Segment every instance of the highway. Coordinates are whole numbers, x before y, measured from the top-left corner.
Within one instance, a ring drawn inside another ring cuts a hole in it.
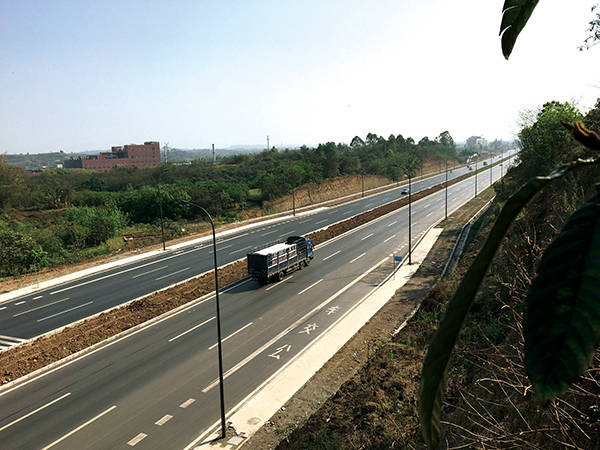
[[[183,448],[212,426],[219,417],[214,307],[214,297],[209,297],[200,303],[17,387],[0,391],[0,441],[3,449],[32,448]],[[319,246],[310,267],[294,272],[279,283],[262,286],[251,280],[244,280],[226,288],[221,296],[226,405],[228,410],[244,399],[265,380],[317,339],[331,325],[357,304],[385,275],[384,264],[372,270],[392,253],[405,253],[407,246],[407,206]],[[415,239],[444,216],[444,190],[412,203],[413,235]],[[474,196],[474,179],[470,178],[448,188],[448,208],[449,212]],[[478,175],[478,189],[482,190],[489,185],[489,171]],[[298,220],[280,224],[279,233],[298,227]],[[493,168],[494,181],[500,177],[500,167]],[[363,203],[355,202],[346,206],[356,208]]]
[[[194,245],[94,274],[90,276],[14,299],[0,304],[0,349],[7,348],[97,313],[189,278],[212,269],[212,242],[206,242],[200,245]],[[283,221],[249,229],[217,239],[218,264],[222,265],[244,257],[247,252],[259,246],[284,240],[289,235],[305,234],[402,197],[401,190],[405,185],[335,207],[325,209],[309,215],[293,217]],[[413,183],[413,193],[444,181],[445,177],[443,173]],[[449,180],[469,171],[463,167],[449,172]],[[497,162],[502,157],[498,155],[492,159]],[[506,157],[516,152],[505,152]]]

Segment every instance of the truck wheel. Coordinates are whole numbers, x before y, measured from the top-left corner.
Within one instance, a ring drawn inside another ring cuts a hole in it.
[[[304,265],[307,266],[309,266],[310,262],[310,260],[308,259],[304,261]]]

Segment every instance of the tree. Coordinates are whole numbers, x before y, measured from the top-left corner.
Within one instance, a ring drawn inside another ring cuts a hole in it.
[[[521,149],[520,158],[528,177],[550,172],[562,161],[564,156],[572,146],[572,139],[567,130],[562,126],[560,122],[572,123],[582,119],[582,115],[574,106],[567,102],[563,103],[552,101],[544,104],[537,116],[536,122],[531,126],[523,128],[518,136],[521,142]]]

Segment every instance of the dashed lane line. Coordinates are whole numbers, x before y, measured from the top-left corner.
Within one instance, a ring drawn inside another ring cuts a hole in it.
[[[93,301],[91,301],[84,304],[76,306],[72,308],[63,311],[37,320],[37,322],[40,322],[69,312],[74,310],[77,309],[84,307],[93,303]]]
[[[43,297],[43,295],[41,295],[39,296],[33,297],[33,300],[35,300],[39,299]]]
[[[302,294],[316,285],[323,281],[323,279],[319,279],[319,280],[307,287],[298,293],[297,295],[301,295]]]
[[[0,428],[0,432],[25,419],[38,412],[67,397],[72,394],[69,392],[56,399],[55,399],[17,419],[16,419]]]
[[[389,237],[385,240],[384,239],[384,243],[385,243],[392,239],[397,235],[395,234]]]
[[[155,425],[161,426],[163,425],[170,420],[174,416],[167,414],[162,417],[162,418],[155,422]]]
[[[293,275],[291,275],[276,283],[266,288],[265,291],[268,291],[279,285],[284,282],[288,281],[289,279],[293,278]]]
[[[370,233],[370,234],[362,238],[361,237],[361,241],[366,239],[374,235],[374,233]]]
[[[26,303],[26,301],[21,301],[14,304],[16,306]]]
[[[230,255],[241,252],[245,250],[247,250],[251,248],[253,246],[248,246],[231,252],[228,254]]]
[[[26,314],[33,311],[48,307],[49,306],[69,300],[68,296],[67,298],[63,299],[53,302],[37,307],[36,307],[16,314],[12,316],[15,317]]]
[[[181,408],[184,409],[186,408],[195,402],[195,400],[194,398],[190,398],[178,406]]]
[[[155,281],[157,281],[174,275],[178,274],[187,270],[191,268],[190,267],[186,267],[186,268],[180,270],[163,276],[156,278]]]
[[[101,413],[79,426],[74,429],[57,440],[46,446],[41,450],[46,450],[54,446],[83,428],[97,420],[106,414],[110,412],[116,408],[116,405],[113,405]]]
[[[201,323],[174,337],[168,340],[168,342],[171,342],[177,339],[194,330],[202,326],[215,319],[217,317],[215,316],[214,316],[210,318]]]
[[[331,258],[336,255],[342,252],[340,251],[342,250],[339,250],[334,253],[324,258],[323,257],[323,261],[327,260],[327,259]]]
[[[387,227],[389,227],[397,223],[398,221],[396,220],[387,225]]]
[[[149,274],[157,271],[160,270],[164,269],[168,267],[168,265],[160,267],[159,267],[146,272],[141,273],[134,276],[131,278],[133,279]]]
[[[126,443],[130,446],[134,446],[141,441],[146,437],[147,437],[147,434],[143,433],[140,433],[137,435],[129,441]]]
[[[253,322],[250,322],[244,326],[228,336],[221,340],[221,342],[224,342],[231,338],[253,324]],[[216,343],[209,347],[209,350],[211,350],[217,347],[218,343]]]
[[[363,253],[350,261],[350,263],[353,263],[354,262],[365,255],[367,253],[365,252]]]

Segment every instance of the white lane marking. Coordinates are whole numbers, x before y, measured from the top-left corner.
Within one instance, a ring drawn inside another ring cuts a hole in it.
[[[253,324],[253,322],[251,322],[247,324],[233,333],[221,340],[223,341],[220,342],[224,342],[242,331]],[[215,348],[218,344],[216,343],[209,347],[209,350],[211,350]]]
[[[0,338],[9,340],[14,341],[20,342],[24,342],[27,340],[25,339],[8,336],[2,335],[0,335]]]
[[[221,243],[229,241],[245,236],[246,236],[250,233],[246,232],[248,233],[245,233],[228,238],[227,239],[217,240],[217,243]]]
[[[155,425],[161,426],[163,425],[170,420],[174,416],[167,414],[166,415],[162,417],[162,418],[155,422]]]
[[[98,278],[80,283],[76,285],[70,286],[66,288],[55,291],[49,294],[52,295],[72,289],[85,285],[108,278],[145,267],[154,264],[163,262],[169,259],[175,258],[183,255],[207,247],[202,247],[198,249],[195,248],[184,253],[169,256],[156,261],[154,261],[118,272],[111,274]]]
[[[69,300],[68,296],[67,298],[63,299],[53,302],[37,307],[24,311],[21,312],[17,314],[13,315],[13,317],[15,317],[37,310],[48,307],[49,306]]]
[[[190,267],[186,267],[186,268],[180,270],[157,278],[154,280],[156,281],[172,276],[178,274],[187,270],[191,268]]]
[[[226,379],[266,350],[272,345],[295,328],[302,324],[317,311],[322,309],[361,280],[368,274],[374,270],[382,264],[383,260],[367,270],[362,274],[346,285],[341,289],[332,295],[296,321],[263,345],[229,369],[223,374],[223,379]],[[218,377],[202,390],[204,394],[214,387],[217,386],[220,380]]]
[[[323,257],[323,261],[324,261],[342,252],[340,251],[342,250],[338,250],[338,251],[324,258]]]
[[[290,236],[294,235],[294,234],[296,230],[291,230],[291,231],[284,233],[280,235],[279,236],[279,237]]]
[[[168,265],[160,267],[159,267],[143,273],[133,276],[132,279],[138,278],[138,277],[146,275],[168,267]]]
[[[374,235],[374,233],[370,233],[370,234],[362,238],[361,237],[361,241],[366,239]]]
[[[196,399],[190,398],[184,402],[183,403],[179,405],[179,407],[184,409],[191,405],[191,404],[195,402],[195,400]]]
[[[0,311],[6,309],[6,306],[2,307],[0,307]]]
[[[14,304],[15,306],[20,305],[26,303],[26,301],[21,301],[19,302],[18,302]]]
[[[253,246],[249,246],[242,248],[229,253],[229,255],[235,254],[236,253],[241,252],[245,250],[249,249]]]
[[[116,408],[116,405],[113,405],[101,413],[79,426],[52,443],[43,448],[42,450],[46,450],[54,446],[70,436],[103,416]]]
[[[314,223],[316,224],[314,225],[322,223],[327,221],[327,219],[324,219],[322,220]]]
[[[355,210],[351,209],[349,210],[347,210],[346,213],[351,213]]]
[[[432,212],[430,212],[430,213],[425,216],[428,217],[434,213]]]
[[[32,299],[35,300],[39,299],[43,297],[43,295],[39,295],[41,296],[37,296]]]
[[[268,232],[262,234],[262,236],[265,236],[276,232],[276,230],[272,230]]]
[[[214,316],[210,318],[203,322],[172,338],[167,341],[170,342],[171,342],[198,328],[215,319],[216,317]]]
[[[385,243],[394,238],[396,236],[395,234],[391,236],[385,240],[384,239],[384,243]]]
[[[139,433],[138,435],[133,438],[129,441],[126,443],[130,446],[134,446],[148,436],[144,433]]]
[[[398,221],[396,220],[387,225],[387,227],[389,227],[397,223]]]
[[[363,253],[357,257],[351,260],[350,263],[353,263],[354,262],[365,255],[367,253],[365,252]]]
[[[309,286],[298,293],[297,295],[301,295],[302,294],[311,288],[320,283],[324,279],[319,279],[319,280]]]
[[[37,322],[40,322],[66,313],[74,310],[77,309],[84,307],[93,303],[93,301],[91,301],[84,304],[80,305],[74,307],[55,314],[42,318],[37,320]]]
[[[309,219],[302,221],[298,222],[298,224],[302,224],[310,221],[310,219]]]
[[[63,399],[71,395],[71,393],[69,392],[54,400],[36,409],[17,419],[7,424],[0,428],[0,432],[4,430],[34,414],[42,410]]]
[[[424,208],[426,208],[431,206],[431,203],[430,203],[423,205]]]
[[[293,278],[293,275],[291,275],[276,283],[266,288],[265,291],[268,291],[272,289],[282,283],[289,280],[289,279]]]

